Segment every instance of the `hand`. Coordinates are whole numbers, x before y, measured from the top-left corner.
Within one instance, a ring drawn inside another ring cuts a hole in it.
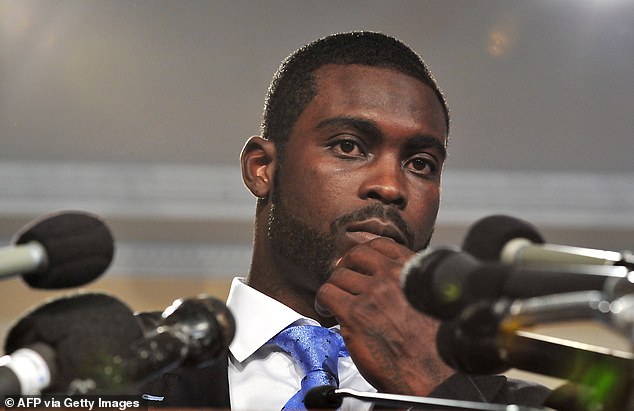
[[[378,238],[354,247],[338,261],[330,278],[317,292],[316,303],[325,308],[337,318],[348,350],[362,375],[379,391],[384,392],[426,396],[439,384],[454,372],[439,358],[435,344],[438,322],[420,313],[409,304],[402,290],[400,280],[403,264],[415,253],[391,239]]]

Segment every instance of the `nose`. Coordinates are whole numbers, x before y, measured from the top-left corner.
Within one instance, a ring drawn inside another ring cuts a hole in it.
[[[370,165],[366,169],[366,174],[359,189],[359,196],[363,199],[372,199],[380,201],[387,205],[392,205],[402,209],[407,205],[407,194],[405,177],[400,162],[393,158],[389,157],[377,159]]]

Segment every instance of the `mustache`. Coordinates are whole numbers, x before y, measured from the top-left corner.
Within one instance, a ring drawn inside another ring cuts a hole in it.
[[[331,232],[333,235],[343,227],[353,222],[368,220],[372,218],[376,218],[389,221],[395,225],[405,236],[409,247],[411,248],[413,241],[413,236],[407,224],[397,211],[392,207],[383,205],[378,203],[374,203],[339,217],[331,223]]]

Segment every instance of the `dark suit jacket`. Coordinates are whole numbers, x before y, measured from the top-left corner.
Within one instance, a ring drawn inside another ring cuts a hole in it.
[[[142,392],[153,396],[164,397],[163,401],[158,402],[150,401],[149,406],[182,407],[197,407],[230,408],[228,376],[228,356],[224,355],[216,364],[202,368],[187,368],[183,367],[163,375],[146,386]]]
[[[144,393],[164,397],[163,401],[158,403],[150,402],[150,405],[174,407],[207,407],[230,408],[227,370],[229,358],[225,357],[213,366],[200,369],[193,369],[181,368],[166,374],[145,387]],[[456,374],[438,386],[430,396],[449,399],[507,404],[516,404],[540,407],[550,392],[546,387],[512,379],[502,376],[468,376],[464,374]]]
[[[197,407],[230,408],[228,373],[228,352],[215,363],[202,368],[186,367],[180,367],[159,377],[142,388],[142,393],[151,395],[155,397],[163,397],[162,401],[150,401],[149,405],[153,406],[176,407]],[[550,390],[542,386],[497,375],[489,376],[469,376],[465,374],[455,374],[437,387],[429,396],[440,398],[468,401],[523,405],[540,407],[549,395]],[[160,320],[160,313],[137,313],[136,316],[142,328],[148,330],[154,329]]]

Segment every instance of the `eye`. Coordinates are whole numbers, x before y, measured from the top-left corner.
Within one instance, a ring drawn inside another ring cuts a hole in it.
[[[411,159],[406,162],[404,166],[410,171],[418,175],[425,176],[430,176],[436,174],[438,167],[437,163],[431,158],[423,157],[419,156]]]
[[[345,141],[341,141],[338,145],[341,151],[345,153],[351,153],[356,148],[356,144],[354,142],[347,140],[343,140]]]
[[[330,145],[330,149],[337,155],[342,157],[349,158],[363,157],[366,153],[365,152],[359,143],[351,139],[342,139],[335,141]]]

